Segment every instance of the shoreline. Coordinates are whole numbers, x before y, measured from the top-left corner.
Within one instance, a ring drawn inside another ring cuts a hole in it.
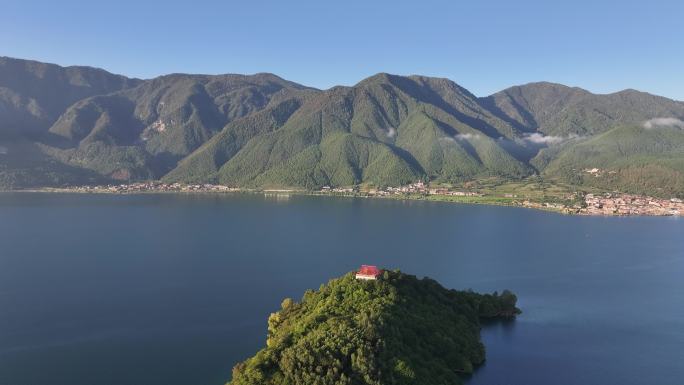
[[[519,198],[512,193],[505,196],[476,193],[455,193],[445,194],[420,192],[396,192],[391,194],[345,189],[343,191],[290,189],[256,189],[234,188],[218,185],[180,185],[170,188],[169,185],[135,184],[134,185],[86,186],[59,188],[50,187],[9,190],[0,190],[0,193],[46,193],[130,195],[157,194],[254,194],[266,196],[288,196],[292,195],[333,197],[387,199],[406,201],[423,201],[524,208],[567,215],[616,217],[634,216],[649,217],[679,216],[684,213],[684,203],[675,199],[668,200],[635,195],[606,193],[602,196],[594,194],[585,194],[582,205],[575,204],[571,206],[567,204],[547,202]],[[642,211],[637,208],[650,205],[658,208],[651,211]],[[662,202],[669,202],[679,209],[662,208]],[[614,203],[620,201],[620,205]]]

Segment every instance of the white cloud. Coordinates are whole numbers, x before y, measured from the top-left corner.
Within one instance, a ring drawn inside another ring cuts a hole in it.
[[[455,139],[458,140],[467,140],[480,139],[480,135],[478,134],[464,133],[466,134],[459,134],[455,136]]]
[[[572,139],[580,138],[580,136],[573,134],[566,136],[558,136],[546,135],[539,133],[529,133],[522,136],[521,140],[528,143],[538,145],[546,145],[557,144]],[[450,142],[459,141],[470,141],[484,138],[481,134],[465,133],[462,134],[458,134],[453,137],[443,137],[439,140]],[[502,145],[512,144],[514,141],[502,136],[496,140]]]
[[[556,144],[572,139],[580,138],[577,134],[571,134],[566,137],[560,136],[546,135],[539,133],[532,133],[523,135],[522,139],[527,142],[534,144],[543,145],[547,145]]]
[[[565,140],[565,138],[558,136],[545,135],[538,133],[530,133],[532,134],[527,134],[523,136],[523,140],[536,144],[554,144],[559,143]]]
[[[646,129],[654,129],[660,127],[676,127],[684,130],[684,121],[676,118],[655,118],[645,121],[642,126]]]
[[[392,138],[394,138],[396,136],[397,132],[395,128],[391,127],[389,127],[388,130],[387,134],[386,132],[387,137]]]
[[[464,133],[466,134],[458,134],[452,137],[453,136],[448,136],[440,137],[439,140],[445,142],[451,143],[455,143],[457,141],[463,141],[476,140],[481,138],[482,137],[478,134]]]

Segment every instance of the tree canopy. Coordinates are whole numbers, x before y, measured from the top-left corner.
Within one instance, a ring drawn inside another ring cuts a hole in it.
[[[458,384],[462,382],[459,374],[470,372],[485,360],[485,350],[479,335],[481,318],[512,317],[520,312],[515,306],[517,298],[509,291],[491,294],[478,294],[471,291],[448,290],[430,278],[421,279],[397,271],[385,271],[378,281],[359,281],[350,273],[332,280],[317,291],[307,291],[299,303],[288,298],[283,301],[281,310],[269,315],[267,345],[252,358],[235,365],[231,385],[264,385],[413,384],[437,385]]]

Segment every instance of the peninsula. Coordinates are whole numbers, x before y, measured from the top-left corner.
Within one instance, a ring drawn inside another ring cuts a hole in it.
[[[363,266],[359,272],[351,272],[320,287],[318,291],[306,291],[300,303],[288,298],[283,301],[280,310],[269,316],[266,346],[252,357],[236,365],[229,385],[312,384],[365,384],[370,385],[393,384],[462,384],[461,374],[470,373],[485,360],[485,349],[480,340],[481,319],[512,318],[521,312],[516,306],[517,297],[506,289],[503,293],[479,294],[469,291],[448,290],[432,279],[420,278],[397,271],[383,271],[373,266]]]

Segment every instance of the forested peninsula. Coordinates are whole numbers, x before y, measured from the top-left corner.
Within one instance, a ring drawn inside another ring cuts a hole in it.
[[[462,375],[470,373],[485,360],[485,349],[480,339],[481,320],[486,319],[505,319],[514,317],[521,312],[516,306],[517,297],[507,289],[501,293],[481,294],[470,291],[449,290],[430,278],[419,278],[397,271],[382,271],[376,279],[358,280],[354,272],[332,280],[315,291],[306,291],[300,303],[288,298],[282,302],[281,309],[269,316],[266,346],[252,357],[234,366],[232,379],[227,385],[312,385],[364,384],[373,385],[396,384],[433,385],[462,384]]]

